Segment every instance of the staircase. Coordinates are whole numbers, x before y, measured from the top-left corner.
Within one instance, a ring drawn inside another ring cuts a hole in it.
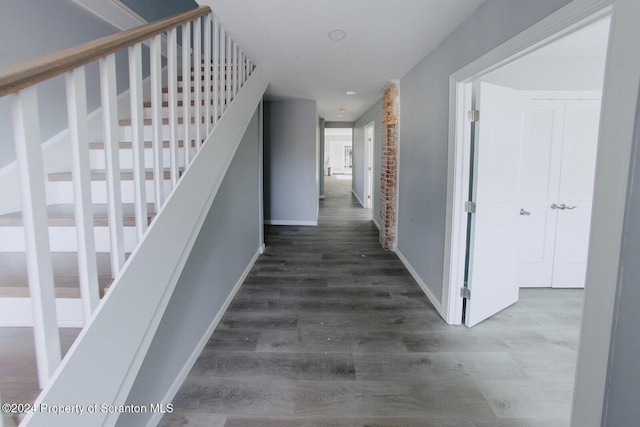
[[[206,7],[200,8],[5,70],[0,70],[0,96],[11,94],[23,210],[0,214],[0,326],[33,326],[40,392],[35,404],[92,406],[95,402],[123,405],[173,293],[183,268],[239,145],[267,86],[266,76],[249,61]],[[72,169],[42,174],[37,97],[34,84],[65,72]],[[103,139],[88,139],[84,65],[99,59],[102,101]],[[25,416],[24,425],[114,425],[119,414],[96,413],[66,418],[52,413],[33,412]],[[129,50],[130,116],[117,118],[115,46]],[[61,362],[58,326],[84,328]],[[151,81],[142,81],[142,43],[150,45]],[[178,50],[177,33],[182,30],[183,42]]]
[[[64,307],[58,307],[59,320],[65,319],[59,326],[72,327],[81,327],[85,324],[80,303],[81,296],[78,278],[78,267],[74,263],[78,250],[74,209],[73,175],[71,170],[46,174],[47,213],[50,248],[53,255],[54,280],[56,298],[66,298]],[[118,272],[113,271],[109,263],[111,248],[108,213],[108,192],[106,180],[106,158],[104,141],[89,141],[89,148],[93,227],[99,274],[100,294],[102,298]],[[22,298],[16,301],[4,300],[12,306],[26,306],[29,296],[22,211],[0,214],[0,267],[4,273],[0,279],[0,298]],[[118,121],[118,156],[120,171],[124,247],[127,257],[139,243],[136,232],[132,118],[123,118]],[[145,138],[144,144],[145,188],[147,196],[146,225],[150,225],[159,208],[155,205],[154,188],[156,178],[154,174],[152,102],[147,100],[143,105],[144,109],[143,134]],[[162,127],[162,161],[160,185],[165,200],[172,190],[170,142],[168,88],[164,86],[161,107]],[[178,175],[182,175],[186,167],[184,142],[185,126],[182,114],[177,119],[178,147]],[[25,319],[6,319],[0,313],[0,325],[21,326],[31,326],[33,321]],[[179,75],[177,111],[180,115],[183,111],[184,81]],[[191,77],[187,83],[187,89],[192,95],[195,91],[193,66],[191,69]],[[196,141],[191,139],[188,149],[192,158],[196,151]],[[195,118],[191,116],[188,134],[195,135]],[[232,65],[221,73],[225,81],[228,73],[233,71]],[[206,87],[200,86],[200,91],[204,94]],[[204,125],[205,118],[201,117],[200,126]],[[195,101],[186,101],[193,107]],[[203,65],[201,75],[206,70]],[[206,78],[202,75],[201,82]]]

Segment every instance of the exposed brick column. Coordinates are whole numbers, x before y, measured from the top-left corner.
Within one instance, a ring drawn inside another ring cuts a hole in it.
[[[397,210],[397,178],[399,131],[399,84],[396,80],[385,85],[383,96],[382,117],[382,149],[380,195],[380,212],[381,222],[380,242],[384,250],[391,250],[395,249]]]

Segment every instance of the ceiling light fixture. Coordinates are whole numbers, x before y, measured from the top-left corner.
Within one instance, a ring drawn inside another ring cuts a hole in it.
[[[346,108],[343,107],[339,109],[340,113],[345,113],[347,111]]]
[[[342,114],[338,114],[337,117],[341,118],[345,115]]]
[[[339,41],[343,40],[346,36],[346,32],[344,30],[340,29],[335,29],[331,31],[328,34],[329,39],[333,41]]]
[[[346,93],[346,95],[351,96],[353,96],[357,94],[357,92],[353,90],[348,90]]]

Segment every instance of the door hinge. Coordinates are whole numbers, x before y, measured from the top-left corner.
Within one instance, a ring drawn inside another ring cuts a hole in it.
[[[476,203],[472,201],[468,201],[466,202],[465,203],[465,212],[468,213],[476,213]]]
[[[478,110],[470,110],[468,113],[468,118],[470,122],[477,122],[479,121],[480,111]]]
[[[465,299],[470,299],[471,295],[470,289],[468,288],[463,287],[461,288],[460,289],[460,296]]]

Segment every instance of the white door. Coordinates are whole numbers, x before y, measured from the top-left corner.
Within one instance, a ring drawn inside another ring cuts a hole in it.
[[[565,128],[562,149],[562,162],[558,195],[557,224],[553,270],[552,287],[584,287],[586,274],[593,191],[600,111],[600,101],[567,101],[565,111]]]
[[[372,208],[373,182],[373,148],[374,128],[374,124],[370,124],[365,127],[365,176],[365,208]]]
[[[526,120],[521,161],[521,172],[519,188],[520,208],[520,216],[518,220],[518,234],[516,276],[516,282],[521,287],[550,287],[552,282],[552,274],[556,233],[557,211],[550,208],[553,204],[557,204],[562,156],[562,143],[564,128],[564,101],[550,100],[531,100],[525,114]]]
[[[471,297],[465,301],[465,324],[470,327],[518,301],[519,288],[515,282],[515,253],[517,221],[519,217],[518,192],[519,164],[524,115],[523,100],[518,91],[484,83],[476,85],[475,100],[476,109],[480,109],[480,120],[476,123],[473,153],[473,172],[472,199],[476,204],[476,213],[471,215],[471,226],[468,243],[469,249],[467,276],[467,285]]]
[[[520,287],[583,287],[585,278],[597,141],[600,102],[595,100],[534,100],[525,116],[529,118],[523,144],[520,195],[521,214],[518,227],[518,261],[516,269],[516,281]]]

